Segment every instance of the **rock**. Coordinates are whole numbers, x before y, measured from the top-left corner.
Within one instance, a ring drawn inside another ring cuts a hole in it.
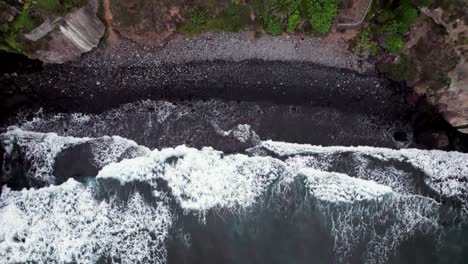
[[[0,1],[0,24],[8,22],[11,22],[19,12],[18,11],[15,7],[9,5],[5,2],[4,1]]]
[[[98,4],[98,0],[68,1],[58,1],[52,6],[43,5],[38,1],[29,1],[8,1],[8,5],[4,1],[0,1],[0,24],[2,24],[2,29],[0,32],[0,49],[9,52],[22,54],[27,56],[32,59],[37,59],[46,63],[62,63],[79,59],[81,54],[89,51],[97,47],[105,31],[105,26],[97,16]]]
[[[417,140],[425,145],[430,147],[435,148],[441,149],[446,147],[449,146],[450,142],[449,138],[445,132],[441,131],[427,131],[423,133],[422,133],[418,136]]]
[[[54,174],[56,177],[56,184],[60,184],[71,178],[78,180],[88,177],[94,177],[105,166],[114,162],[119,162],[124,159],[129,159],[146,155],[151,151],[145,147],[136,145],[133,141],[126,140],[119,137],[102,137],[88,140],[88,141],[68,146],[58,153],[55,159],[54,170]]]
[[[442,132],[438,132],[440,133],[433,133],[432,135],[435,140],[435,146],[438,148],[444,148],[448,146],[450,142],[449,143],[449,139],[446,133]]]
[[[250,125],[244,124],[240,124],[230,130],[226,131],[222,130],[218,125],[218,124],[212,121],[211,124],[214,129],[216,134],[220,136],[220,139],[223,143],[223,151],[228,152],[235,152],[244,151],[249,148],[253,147],[261,143],[260,137],[252,130]]]
[[[416,78],[410,82],[417,94],[425,94],[432,105],[436,106],[439,111],[449,123],[463,133],[468,133],[468,65],[466,53],[468,49],[468,26],[466,21],[468,4],[465,0],[465,8],[453,6],[446,7],[447,9],[438,8],[434,9],[421,8],[423,14],[413,26],[404,51],[416,68]]]
[[[126,1],[112,1],[110,4],[110,10],[112,14],[112,26],[114,30],[119,32],[124,37],[144,46],[157,47],[164,43],[170,37],[176,33],[177,25],[184,19],[182,15],[186,1],[176,0],[143,1],[133,0],[128,0]]]
[[[58,18],[53,21],[47,20],[37,28],[24,36],[33,41],[48,35],[47,41],[41,45],[41,47],[33,52],[29,57],[33,59],[38,59],[47,63],[62,63],[79,59],[81,54],[89,51],[98,46],[100,40],[104,34],[105,30],[105,26],[96,15],[97,11],[97,0],[89,0],[88,4],[83,7],[73,10],[62,18]]]
[[[30,32],[23,35],[29,40],[32,41],[37,41],[52,31],[58,22],[62,21],[62,18],[58,18],[53,21],[52,21],[48,18],[46,18],[44,22],[41,25]]]
[[[450,72],[448,74],[452,82],[449,88],[440,101],[445,100],[444,104],[446,107],[443,112],[446,120],[455,127],[462,133],[468,134],[468,62],[464,56],[459,64]]]

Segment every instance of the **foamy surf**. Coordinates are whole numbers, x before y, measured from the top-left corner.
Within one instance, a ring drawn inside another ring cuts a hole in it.
[[[347,263],[356,258],[367,263],[380,263],[393,261],[402,244],[415,238],[430,239],[437,248],[456,230],[466,228],[466,184],[468,155],[463,153],[419,150],[395,150],[365,147],[324,147],[265,141],[245,153],[227,154],[209,147],[199,149],[183,146],[152,150],[120,137],[82,138],[60,136],[54,133],[30,132],[15,128],[2,135],[2,143],[6,146],[4,174],[6,183],[23,172],[30,189],[13,190],[4,185],[0,201],[0,261],[7,263],[45,261],[94,263],[98,261],[172,263],[180,257],[190,258],[196,249],[210,250],[208,239],[226,239],[224,247],[235,252],[244,252],[237,245],[239,238],[248,237],[252,247],[257,247],[259,243],[268,243],[271,232],[284,232],[308,241],[319,239],[332,245],[330,253],[323,252],[325,259],[340,263]],[[83,177],[70,174],[62,176],[63,183],[58,182],[57,162],[73,162],[77,152],[96,169],[96,174]],[[292,253],[299,249],[290,249],[291,259],[299,256]],[[338,172],[343,163],[348,173]],[[15,165],[19,160],[25,161],[21,168]],[[453,199],[462,203],[457,205],[449,202]],[[269,227],[267,232],[254,231]],[[319,246],[309,250],[320,252]],[[421,180],[413,180],[418,174]],[[277,243],[288,243],[286,239]]]
[[[34,190],[10,191],[2,194],[0,205],[0,259],[2,263],[35,262],[58,262],[67,263],[71,262],[90,263],[95,263],[99,260],[108,257],[115,261],[119,259],[127,263],[140,261],[158,263],[164,263],[167,253],[163,244],[168,235],[172,220],[172,216],[167,205],[162,202],[149,205],[137,192],[125,203],[115,199],[98,201],[94,196],[96,191],[93,187],[82,184],[71,179],[59,186],[52,186]]]

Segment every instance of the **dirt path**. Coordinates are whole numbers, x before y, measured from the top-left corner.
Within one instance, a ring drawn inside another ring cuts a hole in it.
[[[107,43],[110,45],[116,44],[118,41],[118,37],[116,33],[113,29],[112,20],[112,13],[110,7],[110,0],[103,0],[104,12],[105,16],[105,20],[108,32],[108,34]]]

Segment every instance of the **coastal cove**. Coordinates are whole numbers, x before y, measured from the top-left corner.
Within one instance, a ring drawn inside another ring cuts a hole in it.
[[[361,61],[357,56],[326,45],[315,39],[302,40],[289,40],[274,38],[254,39],[246,33],[234,34],[205,35],[190,39],[176,39],[161,48],[147,48],[124,42],[117,46],[96,50],[84,55],[80,61],[54,65],[42,65],[33,61],[23,60],[29,67],[20,64],[16,71],[11,60],[2,60],[2,67],[6,72],[0,78],[0,82],[3,87],[2,117],[5,121],[20,109],[26,112],[34,112],[41,107],[45,113],[76,112],[97,114],[117,108],[122,105],[142,100],[168,101],[181,107],[190,107],[195,120],[209,112],[210,105],[222,105],[224,101],[235,114],[245,117],[238,122],[262,126],[261,138],[324,145],[366,145],[398,148],[404,146],[467,150],[468,137],[451,128],[427,103],[402,84],[389,80],[377,73],[369,62]],[[372,132],[366,133],[355,120],[366,120]],[[252,107],[259,107],[266,115],[252,114]],[[320,128],[316,137],[307,134],[315,128]],[[291,126],[293,136],[284,131],[283,126]],[[211,130],[210,122],[205,117],[206,126]],[[338,131],[347,136],[334,137]],[[231,129],[235,122],[231,123],[225,130]],[[155,110],[151,108],[144,110],[150,113]],[[271,112],[271,107],[280,109]]]
[[[203,33],[190,37],[176,35],[156,45],[147,45],[117,31],[127,26],[112,21],[110,10],[121,5],[105,1],[107,37],[97,48],[80,55],[79,59],[59,64],[48,64],[17,54],[0,53],[0,263],[49,263],[263,264],[355,263],[360,264],[465,264],[468,257],[468,135],[449,123],[444,114],[405,82],[394,81],[379,72],[373,59],[366,59],[326,39],[287,35],[258,37],[254,31],[235,33]],[[98,1],[85,12],[94,18]],[[187,20],[185,30],[194,30],[193,20]],[[246,1],[237,1],[237,8],[245,8]],[[164,7],[170,1],[156,2]],[[157,17],[158,24],[168,17]]]

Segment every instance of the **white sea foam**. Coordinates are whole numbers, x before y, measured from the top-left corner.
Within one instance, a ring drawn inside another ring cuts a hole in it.
[[[231,135],[235,138],[240,142],[245,143],[250,140],[251,141],[256,143],[256,144],[260,143],[260,139],[258,135],[252,130],[250,125],[246,124],[242,125],[238,125],[235,129],[230,130],[226,132],[225,131],[226,135]]]
[[[414,175],[414,171],[407,171],[392,164],[387,164],[383,162],[380,164],[376,164],[370,161],[368,156],[357,153],[346,153],[346,161],[337,167],[334,163],[341,158],[339,153],[327,153],[316,155],[309,155],[310,153],[304,156],[297,155],[287,158],[285,161],[288,165],[296,171],[298,171],[303,168],[311,168],[317,170],[332,172],[335,170],[343,171],[343,168],[339,168],[339,166],[347,166],[346,173],[360,179],[378,182],[380,184],[391,187],[396,192],[404,194],[420,194],[418,186],[416,184],[417,177]]]
[[[390,187],[382,185],[372,181],[368,181],[351,177],[347,175],[339,173],[333,173],[315,170],[313,169],[301,169],[300,174],[307,176],[307,186],[313,196],[320,200],[336,203],[343,202],[352,202],[375,199],[386,194],[392,193],[392,189]]]
[[[36,190],[13,191],[2,194],[0,202],[0,263],[37,262],[66,262],[95,263],[100,256],[108,256],[112,258],[119,259],[124,263],[146,262],[159,263],[165,263],[166,257],[166,250],[164,243],[172,222],[172,216],[167,206],[161,202],[155,205],[148,205],[139,194],[134,194],[125,205],[115,200],[99,202],[93,198],[93,189],[71,179],[60,186],[51,186]]]
[[[166,180],[175,199],[186,212],[204,213],[208,210],[222,207],[232,210],[250,208],[274,182],[290,183],[299,175],[305,176],[307,187],[311,195],[321,202],[322,210],[329,222],[331,235],[335,238],[335,251],[339,258],[345,262],[351,249],[359,245],[356,241],[368,240],[366,260],[371,263],[379,263],[386,260],[402,241],[419,232],[437,232],[440,228],[438,221],[439,204],[430,198],[410,194],[396,184],[401,173],[397,170],[386,185],[380,178],[388,178],[386,168],[374,175],[364,170],[358,172],[365,180],[334,172],[326,172],[330,167],[328,163],[336,154],[348,152],[357,157],[357,161],[365,163],[365,155],[384,161],[395,160],[408,163],[427,174],[425,181],[432,188],[447,196],[463,196],[466,191],[466,186],[461,179],[467,176],[467,153],[413,150],[394,150],[365,147],[326,147],[292,144],[268,141],[262,143],[262,147],[279,155],[292,156],[283,161],[272,157],[250,156],[239,154],[226,155],[211,148],[196,149],[183,146],[151,151],[121,137],[104,137],[99,139],[60,137],[53,133],[45,134],[12,130],[2,136],[3,141],[11,144],[14,140],[24,147],[26,155],[33,155],[36,162],[43,160],[50,163],[33,165],[41,170],[37,177],[50,177],[54,157],[65,145],[86,142],[97,145],[91,148],[96,158],[96,162],[104,166],[99,172],[97,178],[116,178],[123,184],[134,181],[142,181],[150,184],[156,197],[165,196],[157,191],[157,179]],[[0,198],[0,262],[52,261],[69,262],[79,259],[89,263],[96,262],[99,255],[108,255],[122,258],[123,262],[150,261],[164,263],[166,255],[165,240],[173,220],[171,209],[161,201],[155,206],[147,204],[139,194],[134,194],[126,205],[116,200],[101,201],[95,200],[93,187],[70,180],[59,186],[51,186],[37,190],[12,191],[5,187]],[[132,147],[139,153],[116,163],[122,155]],[[311,156],[306,154],[318,154],[321,159]]]
[[[123,183],[136,180],[148,182],[154,184],[153,180],[157,178],[165,179],[183,209],[195,212],[201,212],[218,207],[224,207],[233,210],[239,206],[248,208],[275,180],[287,184],[293,181],[296,175],[306,176],[306,186],[312,196],[322,202],[320,206],[325,218],[329,220],[331,236],[335,238],[335,251],[340,262],[347,262],[353,249],[359,245],[357,241],[368,240],[366,259],[367,263],[378,263],[385,262],[402,241],[419,232],[437,232],[441,229],[438,220],[439,204],[430,198],[413,195],[404,195],[396,193],[389,187],[375,182],[351,177],[345,174],[315,170],[295,164],[291,165],[272,158],[250,157],[243,155],[225,155],[210,148],[199,150],[182,146],[172,149],[155,150],[150,156],[127,160],[104,167],[99,173],[98,177],[103,178],[109,177],[118,179]]]
[[[289,156],[293,157],[297,155],[307,156],[309,154],[317,154],[324,156],[332,157],[336,154],[350,152],[354,155],[369,156],[384,161],[394,160],[408,163],[428,175],[424,179],[425,183],[431,188],[442,195],[449,197],[457,197],[468,198],[468,189],[466,183],[468,176],[468,154],[457,152],[448,152],[436,150],[403,149],[398,150],[370,147],[343,147],[339,146],[327,147],[290,143],[268,141],[264,141],[260,146],[281,156]],[[296,157],[296,160],[292,160],[298,167],[298,162],[305,164],[301,157]],[[324,169],[325,164],[317,164],[311,168]],[[381,175],[374,175],[374,180],[377,180],[376,176],[386,177],[386,172]],[[395,189],[399,186],[391,186]],[[401,176],[400,180],[404,179]]]
[[[107,136],[95,139],[91,138],[85,138],[65,137],[59,136],[55,133],[40,133],[27,131],[17,128],[11,128],[6,133],[2,134],[1,139],[6,151],[6,155],[11,156],[14,145],[18,146],[24,154],[24,158],[29,165],[26,171],[26,178],[35,182],[44,185],[54,184],[55,178],[53,174],[54,170],[55,159],[59,152],[71,146],[83,143],[90,143],[90,151],[96,166],[101,167],[120,160],[122,157],[129,158],[146,155],[149,155],[150,151],[147,147],[140,146],[133,141],[117,136],[109,137]]]
[[[26,173],[26,178],[45,184],[53,184],[54,178],[52,174],[56,155],[67,145],[71,145],[88,141],[90,139],[88,138],[61,137],[54,133],[40,133],[25,131],[17,128],[13,128],[1,136],[2,143],[6,151],[6,155],[11,155],[15,144],[21,148],[26,160],[30,163],[29,168]]]
[[[100,167],[116,162],[126,153],[130,159],[135,157],[149,155],[151,151],[147,148],[139,145],[135,142],[131,140],[126,139],[119,136],[115,136],[109,137],[105,136],[97,139],[98,140],[90,140],[92,156],[93,156],[95,164]]]
[[[158,178],[166,180],[171,188],[173,195],[177,198],[184,209],[201,211],[216,207],[248,207],[266,188],[270,183],[282,175],[287,174],[284,162],[267,157],[250,157],[240,154],[224,156],[222,152],[207,148],[199,150],[183,146],[153,151],[150,157],[142,157],[108,165],[99,172],[98,178],[118,178],[122,183],[135,180],[152,182]]]
[[[435,201],[426,197],[401,195],[393,193],[388,197],[382,197],[379,201],[373,200],[373,203],[367,204],[358,203],[351,206],[337,206],[327,203],[321,205],[321,210],[329,222],[331,235],[335,241],[334,250],[339,263],[349,263],[352,256],[352,251],[363,245],[358,242],[365,242],[365,248],[364,263],[376,264],[387,263],[389,259],[402,242],[412,237],[416,234],[433,234],[433,237],[438,238],[442,228],[439,221],[439,204]]]

